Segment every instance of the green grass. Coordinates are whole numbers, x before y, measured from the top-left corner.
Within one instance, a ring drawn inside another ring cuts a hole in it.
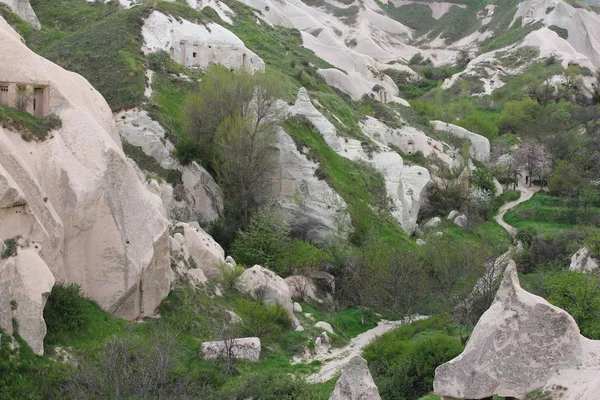
[[[290,119],[283,125],[286,131],[300,147],[304,146],[310,149],[309,157],[319,162],[320,166],[317,173],[320,178],[326,180],[347,203],[354,229],[353,238],[355,243],[359,243],[370,234],[374,235],[388,242],[397,244],[402,243],[407,244],[411,242],[387,210],[388,202],[385,186],[382,176],[371,167],[347,159],[339,155],[327,145],[322,137],[314,131],[307,120]]]
[[[29,141],[33,139],[40,140],[44,140],[52,130],[59,129],[62,125],[60,118],[53,114],[42,118],[38,118],[26,112],[21,111],[11,107],[0,105],[0,125],[4,128],[16,130],[20,132],[24,140]]]
[[[312,314],[316,322],[323,321],[330,323],[335,332],[347,340],[351,339],[377,326],[378,321],[381,319],[372,310],[365,310],[364,315],[364,325],[361,324],[361,317],[359,309],[351,308],[344,309],[338,312],[334,312],[316,308],[306,303],[301,303],[304,312],[307,312]]]
[[[509,224],[519,229],[526,227],[533,227],[541,234],[553,235],[561,232],[575,229],[578,226],[575,213],[569,208],[565,199],[551,196],[546,192],[540,191],[533,195],[531,199],[519,205],[506,213],[504,220]],[[589,211],[595,215],[600,215],[600,208],[596,207]]]

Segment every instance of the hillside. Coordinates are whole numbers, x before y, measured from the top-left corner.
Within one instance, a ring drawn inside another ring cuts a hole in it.
[[[600,3],[594,0],[94,0],[0,0],[0,307],[0,399],[156,398],[181,399],[374,399],[423,400],[503,396],[507,398],[592,400],[597,392],[597,341],[600,337],[599,247],[600,230]],[[476,370],[467,379],[464,368]]]

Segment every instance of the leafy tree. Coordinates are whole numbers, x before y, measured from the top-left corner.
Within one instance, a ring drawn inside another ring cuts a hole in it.
[[[239,232],[230,249],[231,254],[239,263],[250,266],[258,264],[267,268],[273,268],[276,264],[277,257],[282,249],[287,245],[291,229],[290,222],[281,209],[273,205],[263,208],[256,212],[252,217],[249,224],[244,230]]]
[[[545,288],[551,293],[547,298],[553,304],[564,309],[571,314],[581,329],[582,334],[592,339],[600,339],[600,324],[598,319],[600,315],[600,280],[598,276],[594,274],[587,274],[575,271],[569,271],[567,272],[554,274],[548,277],[544,284]]]
[[[542,180],[547,177],[551,167],[552,157],[546,150],[544,146],[536,140],[530,139],[520,145],[516,155],[517,163],[523,168],[524,168],[529,177],[529,186],[531,187],[534,175],[538,176]]]

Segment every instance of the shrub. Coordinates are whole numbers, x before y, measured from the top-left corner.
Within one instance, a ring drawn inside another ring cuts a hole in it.
[[[230,268],[227,264],[223,264],[221,268],[223,269],[222,283],[225,289],[231,290],[234,289],[240,277],[244,272],[244,268],[238,265],[237,265],[232,268]]]
[[[210,400],[233,399],[242,399],[251,398],[263,400],[312,400],[325,397],[319,393],[317,386],[309,384],[304,380],[283,372],[270,372],[266,373],[254,372],[243,378],[234,380],[219,391],[215,391],[207,397]]]
[[[275,335],[291,328],[292,322],[286,310],[280,305],[272,305],[246,299],[238,299],[236,310],[241,317],[243,321],[240,328],[242,333],[247,336],[256,336],[262,338],[269,336]]]
[[[8,239],[4,241],[4,249],[1,255],[1,258],[4,259],[14,256],[17,254],[17,243],[16,239],[12,238],[14,239]]]
[[[517,232],[516,238],[520,241],[525,245],[529,247],[532,244],[533,238],[537,236],[538,234],[537,230],[532,226],[526,226],[526,227],[519,229]]]
[[[86,312],[89,306],[89,302],[81,293],[80,286],[76,284],[59,283],[54,286],[46,304],[43,314],[46,323],[47,331],[45,339],[45,344],[55,344],[67,337],[87,329],[89,322]]]
[[[277,273],[283,276],[292,274],[301,273],[313,270],[321,270],[325,268],[327,264],[331,262],[332,258],[331,254],[305,241],[296,239],[286,244],[281,250],[273,269]]]

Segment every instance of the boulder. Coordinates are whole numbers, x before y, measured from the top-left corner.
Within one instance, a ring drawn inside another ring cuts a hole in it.
[[[427,243],[423,240],[419,238],[416,240],[416,244],[419,246],[425,246],[426,244]]]
[[[334,331],[332,327],[329,323],[322,321],[316,322],[314,326],[317,328],[322,329],[332,334],[334,334]]]
[[[9,334],[18,333],[27,343],[35,354],[44,355],[44,345],[43,340],[46,333],[46,326],[43,316],[43,310],[47,299],[55,283],[55,279],[47,265],[39,255],[40,246],[32,244],[26,247],[19,247],[15,256],[0,260],[0,327]],[[13,325],[13,318],[17,324]]]
[[[294,275],[284,279],[285,283],[288,285],[292,298],[307,301],[309,300],[314,301],[318,300],[317,294],[317,290],[316,286],[314,282],[310,277],[302,275]]]
[[[302,307],[299,303],[295,302],[293,304],[293,309],[295,313],[302,313],[303,311]]]
[[[595,259],[591,257],[591,251],[586,247],[584,247],[579,250],[572,256],[570,265],[569,270],[575,271],[586,272],[590,272],[598,268],[599,264]]]
[[[202,285],[208,282],[208,280],[205,275],[202,269],[198,268],[194,268],[196,269],[190,269],[186,271],[186,273],[189,279],[190,283],[191,283],[196,286],[201,285]]]
[[[236,261],[231,256],[227,256],[225,260],[225,263],[229,264],[233,267],[236,267],[237,265]]]
[[[354,356],[345,367],[342,374],[336,383],[334,390],[328,400],[381,400],[378,389],[370,373],[366,360],[359,356]]]
[[[468,223],[467,217],[466,216],[461,214],[456,217],[453,222],[456,225],[463,228],[467,227]]]
[[[448,220],[454,220],[459,214],[460,213],[456,210],[451,210],[453,211],[450,211],[447,217]]]
[[[261,351],[261,343],[259,337],[250,337],[248,338],[238,338],[221,341],[204,342],[201,346],[203,359],[207,359],[230,358],[248,360],[256,363],[259,359]]]
[[[274,305],[279,304],[293,317],[293,305],[289,288],[283,279],[273,272],[256,264],[255,266],[244,271],[236,283],[236,287],[240,292],[249,294],[254,298],[261,298],[266,302]]]
[[[331,340],[327,334],[326,332],[322,332],[315,340],[315,350],[316,354],[323,354],[328,352],[331,347]]]
[[[218,279],[223,276],[223,271],[221,267],[225,262],[224,252],[220,245],[209,235],[198,226],[194,226],[191,224],[181,222],[176,224],[174,228],[176,232],[173,237],[178,242],[182,245],[184,252],[188,254],[193,260],[196,265],[191,267],[201,269],[206,277],[210,279]]]
[[[436,217],[432,218],[423,225],[423,228],[428,229],[434,229],[440,226],[441,222],[441,220],[439,217]]]
[[[515,261],[509,261],[503,279],[493,304],[483,315],[477,324],[463,353],[454,359],[438,367],[435,372],[434,391],[444,399],[482,399],[494,396],[524,398],[531,391],[541,389],[543,393],[565,400],[595,399],[600,385],[600,342],[581,337],[576,321],[565,311],[548,303],[545,299],[527,292],[520,287]]]

